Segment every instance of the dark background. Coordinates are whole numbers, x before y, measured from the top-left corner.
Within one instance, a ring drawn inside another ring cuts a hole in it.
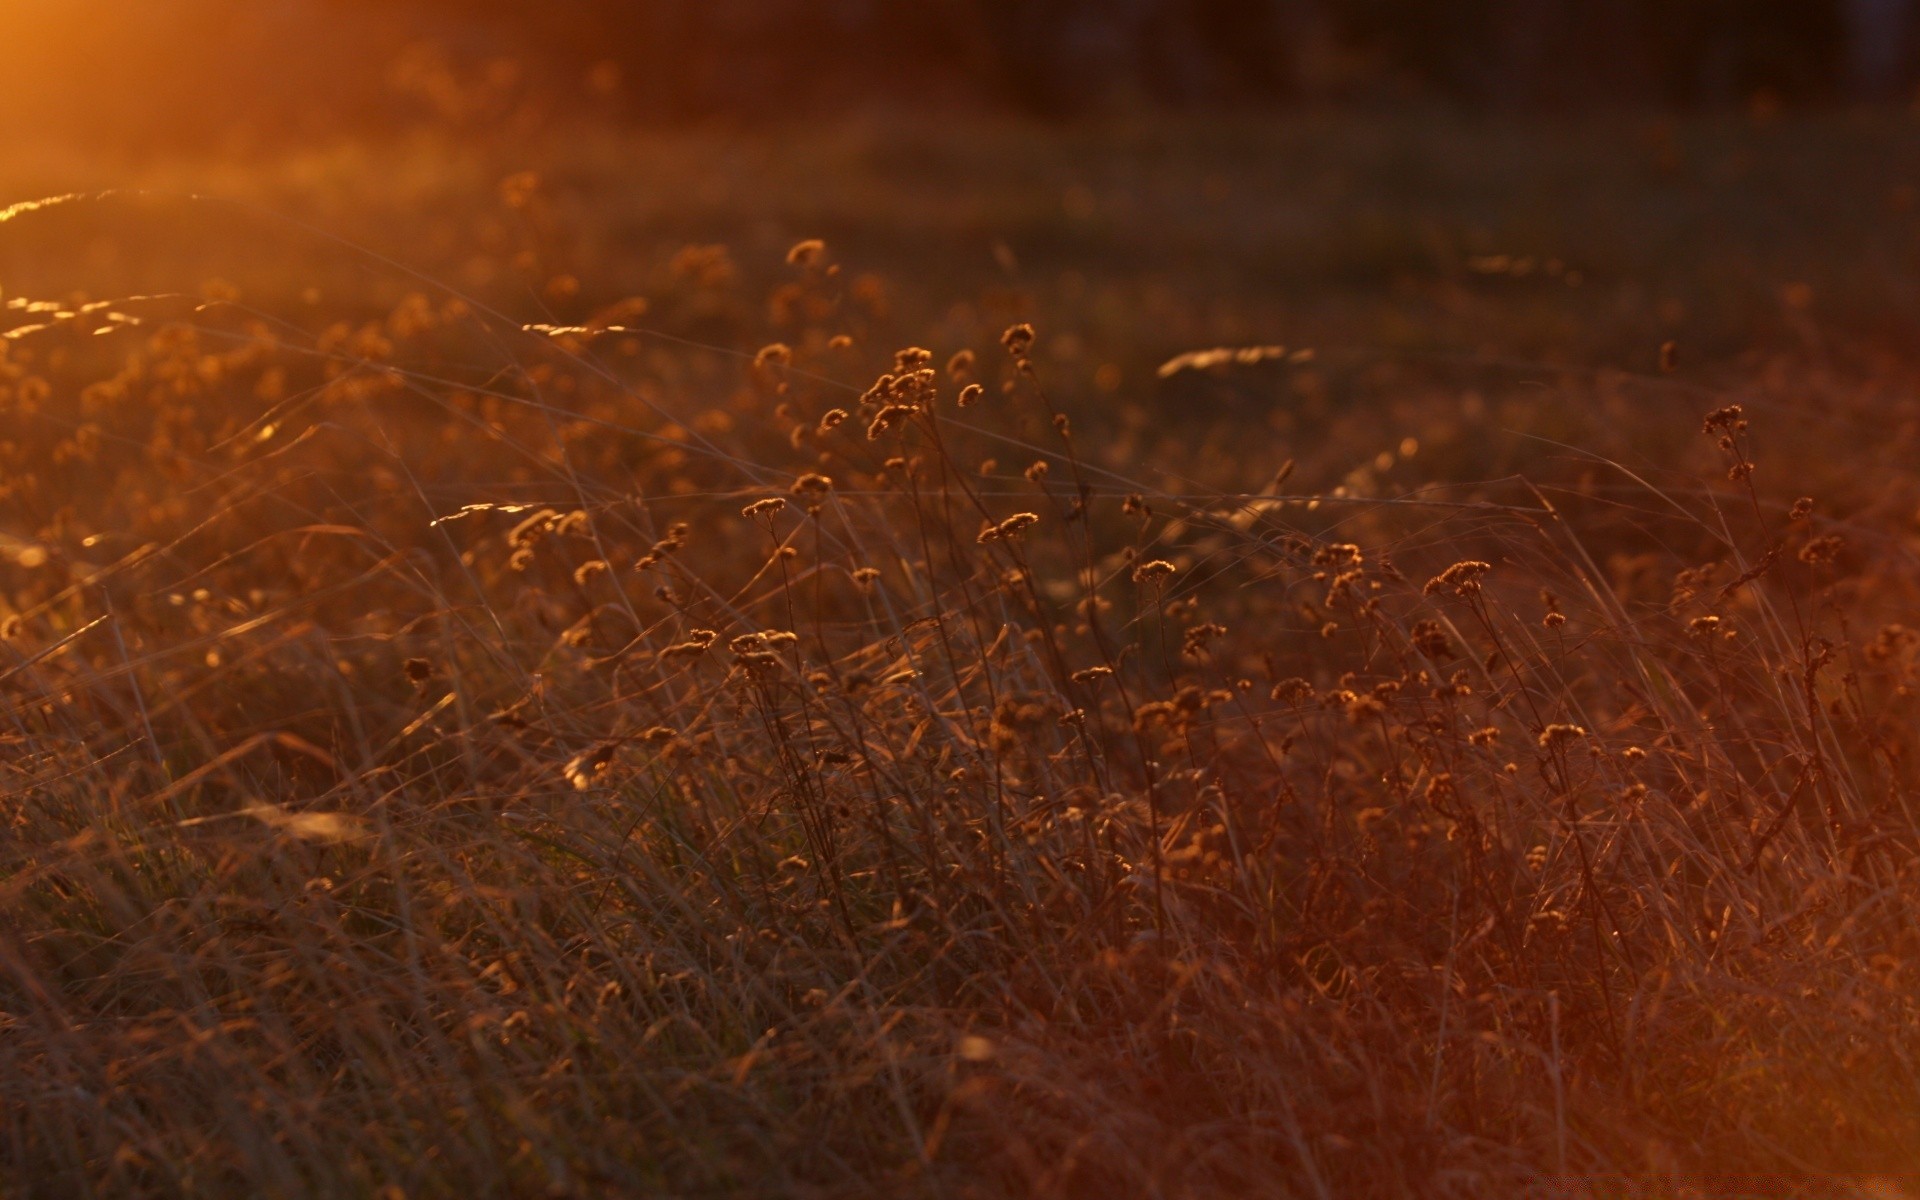
[[[8,0],[0,5],[0,102],[11,137],[54,141],[88,154],[109,147],[171,152],[187,142],[282,150],[301,133],[327,138],[408,130],[421,120],[465,122],[468,136],[505,121],[582,112],[659,125],[835,119],[859,112],[996,111],[1065,118],[1133,111],[1444,105],[1469,111],[1532,112],[1908,101],[1919,83],[1920,0],[542,0]]]
[[[710,0],[568,0],[532,5],[516,0],[415,0],[556,64],[619,63],[626,102],[651,111],[693,115],[717,112],[757,113],[871,97],[936,100],[958,97],[1052,112],[1139,101],[1179,105],[1319,99],[1362,100],[1428,93],[1478,105],[1645,103],[1709,106],[1766,94],[1785,100],[1893,95],[1914,84],[1914,4],[1907,0]]]

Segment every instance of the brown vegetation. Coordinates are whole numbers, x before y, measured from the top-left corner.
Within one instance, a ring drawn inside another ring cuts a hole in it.
[[[483,208],[522,307],[330,243],[328,292],[11,298],[0,343],[0,1165],[20,1195],[1512,1195],[1551,1187],[1827,1189],[1904,1177],[1917,1129],[1913,449],[1911,362],[1833,326],[1806,285],[1750,302],[1770,311],[1766,347],[1708,368],[1661,344],[1630,285],[1572,280],[1582,264],[1475,254],[1395,263],[1378,305],[1377,350],[1174,345],[1165,377],[1056,346],[1030,295],[986,297],[929,326],[934,350],[897,334],[946,279],[842,269],[838,243],[663,250],[645,296],[597,293],[555,186],[511,177]],[[1444,352],[1378,313],[1430,304],[1436,324],[1496,314],[1508,346],[1536,347],[1578,303],[1582,350],[1643,342],[1644,374]],[[133,217],[94,200],[20,212],[0,227],[13,240],[104,208],[103,229]],[[1187,333],[1125,325],[1093,352]]]

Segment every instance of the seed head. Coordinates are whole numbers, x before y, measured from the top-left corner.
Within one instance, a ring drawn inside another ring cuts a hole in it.
[[[868,440],[875,441],[909,416],[920,411],[919,405],[895,403],[885,405],[878,410],[869,426],[867,434]]]
[[[1704,420],[1703,431],[1709,434],[1728,435],[1745,431],[1748,424],[1744,419],[1742,406],[1734,404],[1714,410]]]
[[[1009,539],[1017,536],[1028,528],[1039,523],[1040,517],[1036,514],[1028,512],[1015,514],[998,523],[984,528],[976,540],[981,544]]]
[[[1588,736],[1588,731],[1579,725],[1567,723],[1549,724],[1538,737],[1538,744],[1542,749],[1553,750],[1571,741],[1582,739]]]
[[[1428,582],[1424,590],[1426,595],[1433,595],[1443,591],[1449,591],[1454,595],[1462,598],[1479,594],[1481,587],[1479,579],[1492,569],[1489,563],[1473,560],[1465,560],[1454,564]]]
[[[1811,540],[1803,546],[1798,555],[1801,562],[1811,565],[1826,565],[1835,561],[1845,544],[1845,539],[1839,535],[1825,535]]]

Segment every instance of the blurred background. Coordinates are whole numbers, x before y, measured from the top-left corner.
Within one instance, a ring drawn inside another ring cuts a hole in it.
[[[664,333],[743,351],[793,334],[778,303],[786,249],[801,238],[827,238],[861,306],[867,347],[988,345],[1009,320],[1039,320],[1069,402],[1163,394],[1156,366],[1199,346],[1282,343],[1322,349],[1321,370],[1221,382],[1219,437],[1314,407],[1342,412],[1436,374],[1533,405],[1539,364],[1655,372],[1669,340],[1703,382],[1747,381],[1784,354],[1831,371],[1905,354],[1920,308],[1920,0],[547,0],[0,0],[0,203],[105,187],[141,189],[148,202],[70,207],[0,230],[0,296],[78,300],[218,285],[298,321],[384,313],[429,277],[528,321],[576,321],[638,297]]]
[[[942,109],[963,106],[1065,116],[1156,106],[1374,105],[1425,98],[1484,108],[1555,109],[1643,104],[1691,107],[1905,97],[1915,85],[1916,0],[913,0],[548,0],[167,0],[0,0],[0,93],[10,128],[133,142],[256,138],[391,125],[411,108],[469,117],[510,97],[672,121],[828,115],[876,106]]]

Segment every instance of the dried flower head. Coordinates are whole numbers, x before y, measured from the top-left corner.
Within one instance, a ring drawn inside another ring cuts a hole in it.
[[[1012,515],[996,524],[984,527],[976,540],[981,544],[1004,540],[1017,536],[1025,530],[1039,523],[1040,517],[1036,513],[1025,512]]]
[[[873,441],[877,440],[909,416],[920,411],[919,405],[898,403],[884,405],[876,413],[869,426],[867,433],[868,440]]]
[[[826,251],[826,244],[822,239],[805,239],[794,245],[788,252],[786,261],[790,265],[809,267],[816,265],[824,258]]]
[[[770,497],[750,503],[741,510],[743,516],[750,518],[771,518],[785,508],[787,503],[785,499],[780,497]]]
[[[1185,631],[1182,647],[1182,656],[1199,657],[1205,653],[1213,641],[1227,634],[1226,626],[1217,623],[1209,622],[1192,627]]]
[[[1301,704],[1314,697],[1315,690],[1312,684],[1304,678],[1290,677],[1279,682],[1272,689],[1270,697],[1274,700],[1292,704]]]
[[[1826,535],[1811,540],[1804,545],[1799,552],[1798,557],[1801,562],[1811,565],[1826,565],[1834,562],[1845,545],[1845,539],[1839,535]]]
[[[1547,726],[1538,737],[1538,744],[1542,749],[1551,751],[1571,741],[1582,739],[1588,736],[1588,732],[1584,727],[1569,723],[1555,723]]]
[[[1016,359],[1023,359],[1028,356],[1036,340],[1035,330],[1031,324],[1019,323],[1007,329],[1000,340],[1008,353]]]
[[[1724,435],[1745,431],[1748,423],[1744,420],[1742,405],[1732,404],[1715,410],[1706,417],[1703,424],[1703,431],[1709,434]]]
[[[1136,567],[1132,573],[1132,578],[1135,583],[1151,583],[1163,580],[1176,572],[1176,565],[1166,560],[1155,559]]]
[[[1481,589],[1480,579],[1493,568],[1485,561],[1465,560],[1454,564],[1428,582],[1423,591],[1430,596],[1446,590],[1461,598],[1477,595]]]

